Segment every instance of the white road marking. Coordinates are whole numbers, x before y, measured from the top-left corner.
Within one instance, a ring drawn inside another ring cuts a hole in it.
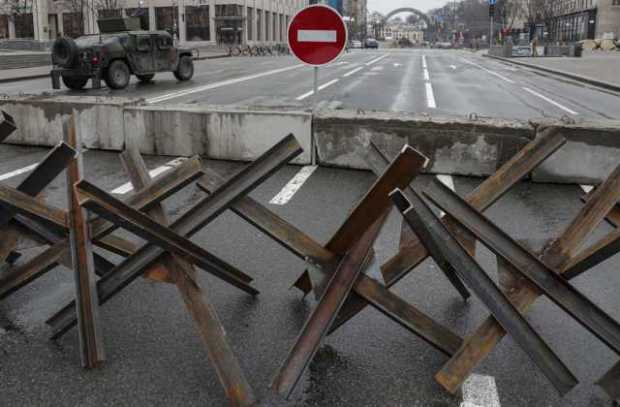
[[[298,42],[314,42],[329,43],[333,43],[337,42],[337,30],[298,30],[297,34],[297,38]]]
[[[424,54],[422,57],[422,64],[423,68],[425,68],[426,70],[427,66],[427,62],[426,57]]]
[[[427,106],[432,109],[434,109],[437,107],[435,99],[433,90],[432,85],[429,81],[425,84],[426,86],[426,92]]]
[[[297,193],[318,167],[319,166],[304,166],[284,187],[269,203],[273,205],[278,205],[282,206],[287,204],[293,197]]]
[[[514,81],[500,74],[486,68],[480,65],[463,58],[463,61],[480,69],[503,80],[504,81],[512,84],[516,83]]]
[[[335,79],[333,80],[328,82],[318,87],[318,91],[324,90],[326,88],[333,85],[338,82],[339,82],[339,79]],[[310,91],[298,97],[296,100],[299,101],[303,100],[313,95],[314,95],[314,91]]]
[[[449,67],[453,70],[456,70],[458,68],[454,65],[450,65]]]
[[[524,90],[533,95],[551,104],[572,115],[578,115],[578,113],[543,95],[529,88],[525,87],[523,87]]]
[[[245,82],[264,77],[274,75],[285,72],[305,67],[307,65],[299,64],[293,66],[267,71],[256,74],[215,83],[211,84],[183,90],[167,94],[156,96],[146,100],[147,103],[152,104],[158,103],[192,94],[206,91]]]
[[[153,178],[181,164],[186,158],[181,157],[167,163],[159,167],[149,171],[149,175]],[[122,195],[133,191],[133,187],[131,183],[126,183],[111,191],[114,194]]]
[[[370,66],[386,58],[388,56],[387,54],[380,57],[368,62],[364,65],[369,66]]]
[[[589,194],[594,188],[593,186],[589,185],[580,185],[581,189],[587,194]]]
[[[372,68],[371,71],[381,71],[385,68],[382,66],[379,66]]]
[[[446,186],[452,190],[453,191],[455,191],[454,178],[450,175],[437,175],[436,178]]]
[[[436,178],[446,186],[453,191],[455,191],[455,189],[454,180],[452,176],[448,175],[436,175]],[[445,212],[441,211],[439,213],[439,217],[442,218],[446,215]]]
[[[8,173],[0,175],[0,181],[3,181],[20,175],[29,172],[33,171],[38,165],[40,163],[36,163],[26,167],[12,171]]]
[[[403,65],[399,63],[398,63],[394,63],[393,66],[395,67],[399,67]]]
[[[459,407],[501,407],[495,379],[491,376],[487,376],[472,374],[462,386],[463,401]]]
[[[344,78],[351,76],[360,71],[365,68],[363,67],[359,67],[343,75]]]
[[[429,72],[427,68],[424,68],[423,73],[424,73],[424,77],[425,81],[430,81],[430,77]]]

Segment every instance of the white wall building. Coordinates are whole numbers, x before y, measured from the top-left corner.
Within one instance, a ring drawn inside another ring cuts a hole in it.
[[[46,41],[62,35],[73,37],[83,34],[97,33],[97,17],[128,16],[140,17],[143,29],[157,30],[171,30],[177,33],[180,42],[192,41],[209,43],[224,42],[233,42],[242,44],[286,42],[286,30],[291,17],[300,9],[308,5],[309,0],[0,0],[0,38],[25,38]]]

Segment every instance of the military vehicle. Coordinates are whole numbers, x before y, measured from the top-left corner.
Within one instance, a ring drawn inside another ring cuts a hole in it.
[[[150,82],[157,72],[172,72],[179,81],[186,81],[192,78],[194,71],[192,53],[190,49],[177,48],[174,44],[173,37],[168,31],[145,31],[140,29],[140,20],[136,18],[112,18],[98,20],[100,34],[88,35],[73,39],[63,37],[55,40],[52,50],[52,62],[54,66],[51,72],[52,85],[54,89],[60,89],[60,78],[68,88],[76,90],[82,89],[91,78],[93,88],[100,88],[102,79],[110,89],[124,89],[129,83],[132,74],[142,82]]]

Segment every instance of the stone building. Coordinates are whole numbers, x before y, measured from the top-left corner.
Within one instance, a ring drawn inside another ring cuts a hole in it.
[[[171,30],[176,34],[180,42],[223,43],[234,43],[241,44],[286,42],[286,30],[291,17],[300,9],[308,4],[309,0],[0,0],[0,38],[22,38],[46,41],[61,36],[76,37],[83,34],[93,34],[98,32],[96,20],[103,17],[131,16],[140,18],[143,29]]]
[[[551,18],[549,19],[545,28],[548,33],[550,39],[558,41],[577,41],[587,39],[591,39],[609,37],[620,38],[620,0],[554,0],[552,3]]]

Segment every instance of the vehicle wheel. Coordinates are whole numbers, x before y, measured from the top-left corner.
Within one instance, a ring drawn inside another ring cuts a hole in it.
[[[129,84],[130,76],[130,72],[129,68],[125,62],[121,60],[115,60],[110,64],[105,73],[104,78],[106,84],[109,88],[114,89],[121,89],[125,88]]]
[[[233,47],[231,53],[231,55],[235,57],[240,56],[242,51],[241,50],[239,47]]]
[[[62,78],[63,82],[67,88],[74,90],[79,90],[83,89],[87,82],[88,82],[89,78],[79,77],[67,77],[63,76]]]
[[[147,83],[151,82],[155,75],[156,74],[146,74],[144,75],[136,75],[136,76],[142,84],[143,83]]]
[[[176,71],[174,71],[174,76],[180,81],[185,81],[189,80],[193,77],[194,71],[194,66],[192,58],[186,55],[181,57],[179,63],[178,67]]]
[[[251,49],[251,55],[254,56],[258,56],[259,53],[258,48],[259,47],[253,46]]]
[[[56,40],[53,45],[52,52],[52,62],[56,65],[63,67],[68,68],[72,67],[75,61],[78,54],[77,44],[72,39],[63,37]]]

